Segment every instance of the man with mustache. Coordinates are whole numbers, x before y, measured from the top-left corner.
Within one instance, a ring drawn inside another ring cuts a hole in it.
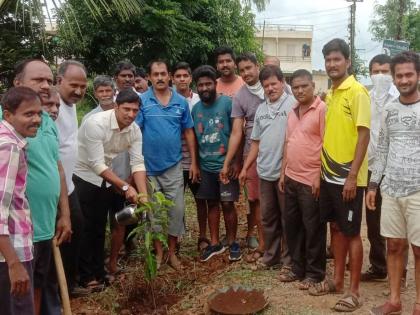
[[[389,300],[383,304],[372,309],[369,313],[373,315],[394,314],[402,314],[400,281],[403,275],[405,262],[405,254],[410,244],[413,251],[415,264],[416,298],[412,313],[414,315],[420,314],[420,221],[419,213],[420,183],[419,161],[420,157],[420,93],[418,89],[420,78],[420,58],[416,52],[405,51],[392,58],[391,65],[391,71],[394,83],[400,94],[399,98],[395,99],[387,107],[381,119],[379,135],[371,176],[366,197],[366,205],[371,211],[375,209],[375,201],[378,187],[380,183],[382,196],[381,223],[381,235],[386,238],[387,246],[387,270],[389,279],[390,293]]]
[[[129,88],[134,88],[135,80],[136,67],[129,61],[120,61],[115,65],[114,76],[114,80],[116,84],[118,92],[119,91]]]
[[[121,91],[117,96],[114,109],[96,113],[87,118],[81,126],[78,135],[78,160],[75,167],[74,176],[74,181],[85,221],[85,225],[82,236],[83,243],[81,247],[80,264],[80,281],[82,285],[88,287],[105,281],[104,259],[105,231],[108,212],[112,195],[109,187],[111,186],[122,194],[127,201],[134,204],[138,204],[138,193],[147,194],[146,175],[143,157],[141,153],[142,139],[139,127],[133,123],[139,110],[140,103],[137,92],[130,88]],[[129,151],[129,163],[133,180],[136,185],[137,189],[130,185],[124,178],[120,178],[111,168],[112,161],[118,153]],[[148,199],[142,196],[143,201]]]
[[[286,238],[292,261],[292,272],[280,276],[280,280],[284,282],[300,281],[298,285],[299,289],[306,290],[315,283],[324,280],[326,264],[326,240],[321,238],[326,236],[326,225],[320,221],[320,213],[318,201],[320,190],[320,173],[321,161],[320,157],[324,131],[326,105],[320,98],[314,95],[315,86],[311,73],[301,68],[293,73],[291,79],[292,90],[297,102],[288,115],[287,126],[280,183],[280,191],[285,193],[285,210]]]
[[[149,62],[147,69],[149,79],[152,85],[147,91],[141,95],[142,106],[136,120],[142,131],[144,144],[143,150],[148,178],[152,182],[155,189],[162,192],[166,197],[174,202],[174,206],[169,210],[168,241],[168,264],[178,271],[183,267],[176,256],[176,248],[178,239],[184,232],[184,186],[182,164],[182,153],[181,134],[184,134],[191,158],[191,166],[189,172],[190,179],[194,182],[198,180],[199,172],[196,154],[196,143],[193,128],[193,123],[190,113],[188,103],[185,98],[177,93],[175,89],[169,87],[170,77],[168,64],[160,59]],[[159,267],[163,260],[163,248],[160,241],[155,241],[156,257]]]
[[[363,258],[363,251],[360,233],[362,214],[364,188],[367,184],[368,166],[366,153],[370,135],[370,99],[366,88],[357,81],[354,76],[349,74],[349,69],[351,65],[349,45],[343,40],[336,38],[325,44],[322,51],[325,59],[325,67],[328,75],[332,81],[332,88],[326,96],[327,111],[325,123],[325,130],[321,158],[322,163],[321,170],[320,205],[322,222],[330,222],[331,232],[331,242],[334,255],[334,280],[325,279],[308,290],[311,295],[320,295],[343,292],[346,259],[349,254],[350,280],[349,292],[343,295],[335,304],[334,310],[339,311],[352,312],[361,307],[361,299],[359,291],[360,278]]]
[[[251,142],[250,138],[257,108],[264,100],[264,91],[258,77],[260,71],[256,57],[253,53],[248,52],[240,55],[236,58],[236,62],[241,78],[246,82],[234,96],[232,102],[232,115],[233,120],[232,133],[229,140],[228,152],[227,152],[223,167],[220,173],[221,180],[226,184],[229,180],[229,172],[237,165],[245,161],[249,152]],[[245,258],[249,262],[255,262],[262,257],[264,250],[264,244],[263,233],[261,223],[261,218],[259,198],[259,193],[258,176],[256,168],[256,163],[254,163],[247,174],[248,175],[245,186],[249,207],[249,212],[247,216],[248,221],[247,242],[248,247],[256,251]],[[257,226],[258,232],[258,242],[254,235],[255,231],[255,226]],[[235,157],[241,161],[236,164]],[[242,142],[245,141],[242,154]],[[244,125],[245,127],[245,138],[244,135]]]
[[[58,152],[59,145],[58,132],[56,125],[45,110],[42,114],[42,122],[36,137],[28,139],[28,147],[27,151],[28,161],[28,175],[26,192],[31,210],[34,227],[34,286],[35,308],[36,314],[40,314],[41,300],[47,292],[48,274],[50,267],[53,263],[52,258],[52,239],[56,236],[58,245],[71,239],[71,228],[70,215],[64,171]],[[51,90],[53,75],[48,65],[41,60],[29,59],[16,64],[14,85],[29,87],[39,94],[42,103],[46,102],[52,95]]]
[[[0,199],[0,287],[1,313],[6,315],[23,314],[34,314],[33,271],[32,267],[33,255],[32,241],[33,231],[29,204],[25,194],[26,182],[28,170],[25,149],[27,145],[26,137],[35,137],[41,122],[42,109],[40,99],[36,92],[27,87],[16,87],[7,91],[2,100],[2,107],[3,119],[0,123],[0,172],[1,176]]]
[[[201,66],[195,70],[193,76],[197,87],[197,91],[200,97],[200,101],[194,107],[192,113],[194,124],[194,128],[198,143],[199,149],[201,182],[196,197],[206,202],[208,207],[208,222],[211,236],[210,245],[205,248],[201,255],[200,260],[204,262],[216,255],[223,253],[227,248],[219,242],[219,231],[220,213],[219,202],[221,205],[226,225],[227,240],[230,252],[229,257],[229,261],[238,261],[242,257],[239,244],[236,242],[237,226],[237,217],[234,202],[238,200],[239,196],[239,188],[237,180],[232,179],[226,184],[219,181],[219,173],[222,168],[227,148],[232,127],[230,115],[232,107],[232,102],[229,97],[222,95],[217,95],[216,90],[216,71],[210,66]]]
[[[284,92],[284,77],[279,67],[271,65],[263,67],[259,75],[259,78],[265,93],[266,100],[259,105],[255,114],[254,123],[251,135],[251,144],[249,152],[239,177],[242,186],[247,178],[247,173],[254,162],[257,161],[257,170],[259,178],[261,212],[262,214],[262,224],[264,233],[265,249],[263,257],[261,262],[265,268],[283,264],[280,274],[285,274],[290,272],[290,256],[282,257],[282,239],[285,231],[284,214],[284,194],[279,191],[278,182],[279,182],[281,166],[283,161],[283,145],[286,131],[287,121],[287,116],[296,101],[293,97]]]
[[[68,197],[70,208],[70,215],[73,232],[71,242],[67,243],[61,245],[61,251],[70,296],[77,296],[86,292],[77,285],[76,280],[78,269],[78,264],[81,242],[81,235],[83,228],[83,215],[81,211],[79,202],[72,178],[77,158],[77,139],[78,125],[76,107],[76,103],[82,99],[86,93],[87,83],[87,73],[84,65],[75,60],[67,60],[60,64],[57,73],[57,85],[60,96],[60,110],[56,123],[59,133],[59,153],[64,170],[68,192]]]
[[[235,70],[236,70],[235,57],[233,50],[229,47],[222,46],[215,49],[214,56],[216,64],[216,68],[221,77],[217,79],[217,84],[216,89],[217,93],[231,97],[235,95],[244,83],[241,77],[236,75]]]

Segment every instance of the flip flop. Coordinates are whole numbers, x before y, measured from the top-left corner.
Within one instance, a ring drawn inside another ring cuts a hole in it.
[[[322,281],[317,283],[316,283],[311,287],[308,290],[309,295],[316,296],[320,296],[332,293],[343,293],[338,291],[337,290],[333,281],[329,279],[326,279]]]
[[[245,261],[248,263],[254,263],[258,261],[263,255],[264,253],[258,250],[255,250],[255,251],[251,253],[246,256]]]

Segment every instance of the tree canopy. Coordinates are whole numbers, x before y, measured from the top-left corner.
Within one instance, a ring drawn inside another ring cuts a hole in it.
[[[382,40],[386,39],[403,40],[410,42],[410,48],[417,51],[420,51],[420,8],[416,7],[415,2],[411,0],[387,0],[385,4],[376,4],[374,10],[374,19],[371,20],[370,25],[370,30],[375,40]]]
[[[260,48],[254,37],[254,16],[249,5],[245,5],[239,0],[143,0],[142,12],[126,21],[120,21],[118,17],[114,12],[102,11],[102,19],[97,20],[82,6],[83,0],[68,0],[64,6],[57,12],[58,30],[59,54],[65,57],[75,57],[83,60],[89,70],[98,73],[109,72],[115,62],[124,59],[130,59],[135,65],[144,65],[153,58],[164,58],[173,63],[180,60],[186,60],[194,67],[200,64],[207,63],[213,64],[211,53],[218,45],[229,45],[239,52],[248,50],[258,52]],[[72,11],[76,19],[68,19],[67,5],[72,6]]]

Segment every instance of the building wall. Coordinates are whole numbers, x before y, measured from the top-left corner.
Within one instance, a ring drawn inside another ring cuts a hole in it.
[[[315,83],[315,92],[316,94],[320,94],[327,91],[329,89],[330,85],[329,79],[326,73],[313,73],[313,80]]]

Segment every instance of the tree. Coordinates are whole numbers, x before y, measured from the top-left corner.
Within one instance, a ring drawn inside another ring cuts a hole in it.
[[[254,38],[254,16],[251,11],[250,6],[242,4],[240,0],[143,0],[142,13],[124,22],[119,21],[115,13],[103,11],[103,18],[99,21],[95,19],[85,10],[81,4],[84,0],[68,0],[66,4],[72,6],[77,21],[66,19],[64,12],[68,9],[65,4],[57,13],[59,49],[62,56],[67,57],[73,56],[84,61],[89,70],[98,73],[108,73],[114,63],[122,59],[130,59],[135,65],[144,65],[152,59],[159,57],[167,59],[171,63],[181,60],[186,60],[194,67],[203,63],[213,63],[213,60],[209,60],[211,51],[216,47],[223,44],[232,46],[236,51],[258,51],[259,47]],[[77,34],[70,31],[78,28]]]
[[[42,57],[51,61],[53,54],[52,43],[49,37],[44,35],[44,28],[38,23],[29,21],[31,12],[29,7],[25,1],[23,5],[18,8],[16,3],[9,3],[0,14],[0,81],[0,91],[12,83],[14,66],[17,62],[26,58]]]
[[[381,41],[385,39],[405,40],[410,42],[410,48],[414,50],[420,50],[420,42],[419,44],[420,30],[419,24],[420,18],[420,9],[415,7],[415,2],[411,0],[387,0],[385,4],[375,4],[374,11],[374,18],[370,23],[370,30],[375,40]]]

